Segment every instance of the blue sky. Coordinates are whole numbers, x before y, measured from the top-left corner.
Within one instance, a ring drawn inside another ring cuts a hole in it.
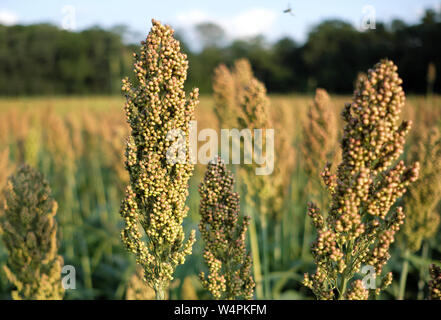
[[[119,24],[125,24],[132,30],[144,35],[149,30],[151,18],[155,18],[163,22],[170,24],[175,28],[190,32],[192,26],[200,22],[209,21],[220,24],[227,32],[230,38],[252,36],[258,34],[263,34],[270,40],[274,40],[286,35],[292,37],[298,41],[303,41],[311,27],[326,18],[340,18],[352,23],[356,26],[360,25],[363,18],[363,7],[370,4],[375,10],[376,19],[382,21],[389,21],[394,18],[399,18],[411,23],[419,20],[424,8],[441,9],[441,0],[374,0],[370,1],[356,0],[306,0],[302,1],[286,0],[219,0],[215,1],[201,0],[135,0],[71,0],[67,1],[45,0],[40,1],[30,0],[0,0],[0,23],[7,24],[21,23],[26,24],[41,22],[50,22],[61,26],[66,20],[66,14],[74,9],[74,23],[70,25],[79,30],[95,25],[99,25],[106,28]],[[290,6],[295,15],[284,14],[282,11]]]

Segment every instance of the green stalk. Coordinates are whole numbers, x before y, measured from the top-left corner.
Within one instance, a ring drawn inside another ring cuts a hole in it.
[[[347,287],[348,279],[347,279],[345,274],[343,274],[343,278],[341,284],[341,285],[338,291],[339,291],[339,296],[338,300],[345,300],[345,295]]]
[[[306,214],[305,213],[304,226],[303,240],[302,247],[302,251],[301,256],[302,260],[305,260],[309,252],[312,233],[312,227],[310,219],[310,217]],[[307,186],[306,187],[307,192],[312,195],[312,200],[317,200],[321,206],[322,209],[325,208],[323,194],[318,191],[317,191],[320,187],[320,185],[316,186],[316,184],[312,185],[312,182],[308,182]]]
[[[287,264],[291,262],[292,242],[298,242],[296,241],[291,241],[297,237],[297,226],[292,224],[293,216],[293,212],[292,212],[294,203],[292,194],[293,192],[292,182],[291,180],[289,189],[287,202],[280,225],[281,241],[281,256],[280,261],[282,271]]]
[[[417,299],[419,300],[423,300],[424,296],[424,288],[426,283],[427,273],[426,269],[428,268],[424,267],[420,269],[419,279],[418,286],[418,292]],[[429,247],[427,241],[424,241],[422,248],[422,261],[426,261],[428,257]]]
[[[66,244],[66,255],[68,258],[73,260],[75,257],[75,234],[75,227],[79,227],[76,217],[72,208],[76,202],[73,198],[72,187],[72,182],[71,178],[72,174],[72,167],[66,166],[63,171],[62,179],[59,183],[63,184],[62,196],[65,219],[63,219],[66,238],[64,240]]]
[[[348,270],[347,267],[343,273],[342,278],[341,284],[340,288],[338,288],[339,295],[338,300],[346,300],[345,296],[349,279],[347,276],[348,272],[350,275],[352,270]],[[346,256],[345,261],[346,266],[351,266],[351,254],[350,254],[353,250],[354,244],[354,240],[352,240],[349,245]]]
[[[104,182],[100,166],[99,166],[98,162],[91,162],[95,165],[92,166],[94,183],[97,188],[96,190],[97,192],[97,201],[100,208],[106,208],[106,199]],[[101,217],[103,222],[109,221],[108,220],[108,213],[106,209],[105,214],[100,213],[100,217]]]
[[[410,250],[406,249],[403,257],[404,259],[402,267],[402,271],[400,277],[399,289],[398,300],[403,300],[405,295],[406,282],[407,280],[409,265],[409,260]]]
[[[154,288],[155,292],[155,296],[156,300],[166,300],[165,298],[165,294],[164,285],[162,284],[156,284]]]
[[[84,252],[82,252],[83,256],[81,258],[81,265],[84,271],[84,284],[87,289],[93,289],[92,274],[90,262],[90,259],[88,255],[87,248],[82,248]],[[83,246],[87,246],[87,244],[83,244]]]
[[[263,299],[262,278],[261,267],[260,262],[259,247],[256,228],[255,220],[253,217],[250,221],[249,229],[250,243],[251,251],[253,260],[253,264],[254,278],[256,285],[256,295],[257,299]],[[252,217],[254,215],[249,215]]]
[[[274,231],[274,239],[275,243],[274,250],[274,257],[273,255],[274,260],[273,267],[277,269],[281,268],[282,264],[281,258],[282,258],[283,245],[282,236],[282,226],[280,222],[276,222],[275,224]]]
[[[265,299],[270,299],[271,291],[270,292],[269,271],[269,262],[268,258],[269,254],[268,249],[268,234],[267,219],[266,214],[265,212],[261,212],[261,223],[262,231],[263,253],[263,269],[264,291],[264,295]]]
[[[304,261],[309,251],[310,244],[311,230],[311,224],[309,220],[309,216],[305,214],[304,225],[303,241],[302,245],[301,260],[303,260]]]
[[[290,242],[287,243],[286,238],[287,231],[289,227],[288,215],[284,214],[281,222],[282,222],[280,226],[281,230],[281,259],[280,257],[281,263],[281,268],[284,269],[285,263],[287,261],[288,261],[287,257],[290,253]],[[289,215],[290,211],[288,211]]]

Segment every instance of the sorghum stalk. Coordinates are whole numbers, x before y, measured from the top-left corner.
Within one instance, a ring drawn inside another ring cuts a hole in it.
[[[271,235],[268,220],[273,219],[277,230],[282,215],[283,199],[287,192],[294,157],[291,142],[284,132],[287,129],[280,126],[276,126],[278,137],[275,142],[275,153],[282,156],[275,158],[273,152],[265,155],[269,161],[276,160],[273,172],[268,176],[256,176],[255,172],[256,166],[245,165],[241,171],[247,191],[246,202],[259,214],[258,219],[252,219],[250,226],[251,247],[253,255],[257,298],[263,298],[263,288],[268,299],[270,290],[268,277],[264,277],[265,285],[262,289],[259,244],[255,221],[260,223],[261,230],[262,258],[264,275],[269,273],[269,259],[268,242],[270,237],[278,236],[275,232]],[[270,105],[264,85],[254,77],[250,63],[245,59],[240,59],[235,62],[231,71],[224,65],[220,65],[215,71],[213,82],[214,97],[217,117],[222,128],[255,129],[273,129]],[[277,258],[279,253],[275,250],[273,255]],[[262,150],[266,150],[265,141],[262,146]],[[287,124],[283,120],[280,124]],[[255,134],[252,130],[252,139]],[[279,116],[284,115],[280,111]]]
[[[213,96],[216,108],[214,110],[221,128],[239,128],[238,118],[243,117],[240,105],[243,101],[247,89],[254,77],[251,66],[248,60],[244,59],[239,59],[234,62],[234,65],[231,71],[223,64],[219,65],[214,71],[213,84]]]
[[[48,109],[44,116],[45,126],[43,126],[42,135],[44,143],[43,147],[48,156],[46,157],[48,162],[46,170],[53,173],[54,184],[60,187],[54,190],[54,195],[59,201],[59,214],[58,219],[60,227],[63,231],[63,243],[66,248],[65,257],[70,260],[74,259],[78,254],[79,250],[75,240],[78,236],[79,214],[79,201],[74,192],[76,185],[76,174],[75,151],[72,146],[68,128],[63,118],[52,110]],[[89,268],[85,266],[83,261],[87,261],[90,259],[81,259],[83,266],[85,283],[88,288],[92,289],[92,280],[91,272],[88,272]],[[95,165],[98,161],[92,161],[90,163]],[[53,170],[49,170],[52,165]]]
[[[250,63],[245,59],[240,59],[235,61],[233,69],[230,71],[224,64],[216,68],[213,83],[214,98],[216,107],[215,111],[221,128],[236,128],[261,129],[266,127],[260,126],[261,122],[259,120],[267,118],[262,115],[266,110],[269,103],[264,86],[254,78]],[[262,279],[262,273],[260,260],[259,240],[257,234],[256,219],[252,219],[249,226],[251,250],[253,259],[254,278],[256,282],[256,294],[258,299],[264,298]],[[241,172],[243,177],[247,180],[243,184],[247,189],[245,205],[251,209],[256,209],[262,215],[260,206],[255,203],[257,192],[262,191],[261,178],[256,181],[260,186],[255,185],[253,177],[254,175],[254,166],[246,166],[246,169]]]
[[[51,196],[51,192],[48,184],[41,174],[25,164],[12,176],[8,180],[4,193],[4,202],[0,219],[0,227],[3,241],[8,252],[8,260],[5,269],[6,276],[16,288],[12,293],[12,298],[16,300],[26,299],[37,300],[59,300],[63,298],[64,292],[61,280],[61,270],[63,263],[63,258],[57,254],[57,224],[54,217],[57,210],[57,204]]]
[[[341,145],[342,151],[342,160],[338,167],[336,175],[332,175],[328,165],[322,175],[325,183],[332,197],[328,215],[325,220],[316,204],[310,203],[308,212],[318,233],[317,238],[313,245],[312,251],[317,269],[314,275],[305,274],[304,284],[311,289],[319,299],[367,299],[370,293],[368,289],[363,287],[361,280],[352,281],[363,265],[372,266],[377,276],[381,275],[383,267],[389,259],[389,247],[405,218],[402,207],[392,208],[398,198],[404,194],[409,184],[417,179],[420,164],[416,163],[411,167],[406,167],[402,161],[396,161],[402,153],[406,135],[411,124],[405,121],[398,125],[399,116],[405,100],[405,96],[401,86],[402,81],[397,74],[397,68],[391,61],[383,60],[370,70],[366,79],[357,85],[352,103],[346,105],[342,114],[345,124]],[[392,282],[392,273],[382,277],[381,284],[373,292],[377,294]]]
[[[184,203],[188,194],[188,181],[193,171],[194,166],[190,160],[190,152],[185,152],[185,158],[171,159],[166,155],[174,142],[167,139],[171,130],[185,135],[185,140],[179,145],[189,151],[189,139],[190,121],[194,119],[194,109],[198,102],[198,90],[194,89],[187,100],[184,88],[188,65],[185,54],[181,52],[179,41],[173,39],[173,30],[168,26],[162,26],[159,21],[152,20],[153,25],[146,41],[142,43],[140,55],[134,54],[136,60],[134,70],[139,84],[135,85],[124,79],[122,89],[126,96],[125,110],[130,129],[130,136],[126,148],[126,168],[131,179],[121,209],[121,214],[125,222],[125,227],[122,231],[122,239],[129,251],[136,255],[137,261],[144,269],[146,282],[155,290],[157,299],[164,299],[166,290],[177,266],[184,263],[186,255],[191,253],[195,237],[194,229],[186,242],[182,223],[187,214],[188,209]]]
[[[283,104],[279,104],[272,109],[272,116],[276,138],[274,142],[275,154],[274,170],[271,176],[271,181],[274,190],[273,195],[268,201],[269,213],[274,226],[271,232],[271,240],[274,241],[273,259],[275,268],[281,267],[283,256],[283,220],[286,216],[286,206],[290,204],[288,195],[296,160],[296,154],[293,147],[292,138],[289,128],[295,128],[293,122],[293,118],[287,111],[290,106]]]
[[[417,161],[421,164],[421,168],[418,181],[409,187],[407,192],[403,198],[407,214],[405,223],[399,237],[400,244],[412,252],[416,252],[420,250],[423,241],[430,238],[435,234],[440,222],[440,217],[435,208],[441,199],[441,136],[439,131],[435,126],[429,130],[417,132],[416,136],[408,153],[408,159],[411,161]]]
[[[417,134],[408,153],[408,158],[412,161],[420,161],[421,167],[418,181],[409,187],[408,191],[403,198],[407,214],[405,223],[398,239],[400,244],[404,251],[403,258],[403,266],[401,274],[399,294],[398,299],[404,299],[408,266],[408,259],[411,253],[419,251],[423,243],[423,248],[422,253],[423,257],[428,254],[428,244],[425,242],[432,237],[437,231],[440,221],[440,217],[435,208],[441,199],[441,138],[438,128],[434,127],[429,130],[420,130]],[[419,294],[420,298],[425,281],[423,279],[427,273],[422,268],[421,271],[419,285]]]
[[[247,252],[245,240],[250,218],[246,216],[240,220],[239,194],[234,191],[234,177],[227,169],[223,161],[219,158],[209,163],[202,183],[198,189],[201,197],[200,208],[201,221],[198,226],[205,244],[204,259],[209,268],[209,275],[207,276],[202,272],[200,276],[203,286],[212,294],[215,299],[252,299],[255,284],[251,275],[251,268],[252,262],[251,257]]]
[[[237,117],[235,111],[237,108],[237,84],[233,73],[223,64],[221,64],[214,70],[213,85],[213,97],[216,108],[214,110],[219,123],[220,128],[233,128],[237,127]]]
[[[423,300],[425,283],[427,282],[427,277],[428,275],[426,269],[427,268],[421,267],[419,271],[418,291],[417,298],[419,300]],[[429,249],[429,245],[427,241],[425,241],[422,246],[422,250],[421,257],[422,261],[426,261],[428,259]]]
[[[320,204],[323,208],[326,204],[321,191],[320,171],[323,169],[327,162],[332,160],[334,150],[337,143],[337,121],[330,98],[325,89],[318,88],[316,91],[314,100],[307,113],[307,120],[303,125],[303,142],[302,147],[304,163],[304,169],[309,178],[306,187],[310,196],[316,201],[320,198]],[[303,243],[302,248],[302,257],[305,257],[309,246],[309,242],[311,234],[311,225],[309,219],[305,219]]]
[[[283,218],[283,207],[287,197],[296,161],[296,154],[293,147],[292,132],[289,128],[295,128],[294,122],[291,116],[287,111],[291,106],[280,102],[279,104],[271,107],[271,123],[274,128],[274,136],[277,137],[274,142],[275,154],[274,170],[270,176],[274,191],[269,201],[269,209],[271,218],[278,222]]]
[[[332,160],[334,149],[337,143],[337,120],[333,110],[329,96],[325,89],[317,89],[315,95],[313,103],[310,107],[307,114],[307,120],[303,126],[303,132],[304,140],[302,147],[304,161],[304,169],[309,176],[311,176],[314,182],[319,182],[319,174],[327,162]]]
[[[404,251],[402,255],[403,261],[401,269],[400,278],[399,282],[398,297],[396,297],[400,300],[403,300],[404,298],[406,285],[408,273],[409,271],[409,264],[410,250],[406,248]]]
[[[272,183],[272,175],[256,175],[257,164],[245,165],[241,167],[242,176],[247,192],[247,202],[251,204],[259,215],[260,226],[261,228],[262,250],[263,282],[264,296],[259,296],[270,299],[269,266],[268,227],[268,216],[270,212],[269,205],[274,196],[277,189]],[[239,104],[239,111],[238,121],[240,128],[246,128],[252,130],[252,140],[255,139],[254,129],[261,129],[263,130],[272,129],[272,125],[269,112],[270,101],[266,94],[266,89],[263,83],[254,78],[252,78],[247,85],[242,88],[243,94]],[[274,160],[274,150],[270,150],[269,154],[264,154],[268,162]],[[262,141],[261,150],[266,150],[266,141]],[[243,150],[244,154],[248,150]],[[259,288],[260,283],[256,284]]]

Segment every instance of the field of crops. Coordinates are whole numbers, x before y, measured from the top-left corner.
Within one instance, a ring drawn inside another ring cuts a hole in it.
[[[63,256],[65,264],[74,266],[76,270],[76,290],[66,290],[65,299],[125,299],[128,293],[129,281],[135,273],[135,258],[125,250],[120,235],[124,222],[119,214],[120,206],[129,177],[124,167],[124,150],[128,129],[123,109],[123,97],[62,97],[0,98],[0,183],[3,188],[7,178],[21,163],[27,163],[45,175],[58,206],[56,218],[59,226],[58,237],[60,243],[59,254]],[[310,182],[319,181],[319,177],[309,175],[305,169],[309,160],[304,151],[305,137],[304,124],[307,120],[308,109],[313,105],[314,96],[281,96],[270,96],[271,111],[274,115],[277,139],[282,136],[288,139],[287,148],[276,156],[275,167],[285,168],[283,175],[288,179],[286,195],[280,199],[279,212],[267,222],[271,237],[261,254],[268,256],[268,266],[264,273],[265,291],[259,298],[280,299],[310,299],[314,297],[311,291],[302,285],[304,272],[314,272],[314,261],[309,247],[315,236],[307,214],[307,203],[312,200],[327,203],[324,184]],[[384,270],[393,272],[393,284],[380,295],[381,299],[396,299],[400,293],[400,280],[404,265],[408,272],[404,298],[423,299],[428,296],[429,265],[441,259],[441,234],[436,230],[430,237],[422,239],[421,247],[409,252],[405,241],[399,237],[390,247],[391,258]],[[169,295],[170,299],[208,299],[210,294],[201,286],[198,276],[200,271],[207,270],[202,257],[203,244],[198,233],[192,253],[183,265],[176,268],[175,279],[171,282]],[[440,127],[441,98],[409,96],[404,109],[403,118],[414,120],[414,126],[407,140],[404,157],[406,160],[418,133],[427,132],[429,128]],[[187,203],[189,210],[188,216],[184,221],[184,232],[196,229],[200,219],[198,186],[202,180],[206,166],[198,164],[191,178]],[[214,102],[211,96],[202,96],[196,111],[198,129],[219,127],[214,110]],[[338,116],[338,137],[342,135],[342,125],[339,115],[345,103],[351,100],[351,96],[331,96],[332,113]],[[246,203],[241,179],[237,177],[238,183],[237,189],[241,194],[241,211],[253,218],[259,215]],[[0,299],[9,299],[12,287],[3,274],[0,278]],[[2,272],[7,259],[6,249],[0,244],[0,264]],[[435,203],[432,209],[439,216],[440,209]],[[419,228],[407,232],[421,233]],[[340,146],[334,145],[337,154]],[[421,211],[426,209],[421,203]],[[256,241],[262,242],[260,235]]]
[[[230,64],[219,64],[211,75],[213,94],[200,96],[198,88],[185,91],[189,65],[172,28],[152,19],[151,31],[137,53],[133,53],[134,75],[122,79],[122,96],[92,96],[0,98],[0,299],[60,300],[65,299],[189,300],[204,299],[240,300],[299,299],[340,300],[396,299],[441,300],[441,234],[439,230],[441,206],[441,97],[434,94],[435,66],[429,67],[427,96],[406,95],[398,67],[388,58],[357,74],[352,96],[336,96],[319,87],[309,95],[269,95],[264,84],[255,75],[249,59],[241,58]]]

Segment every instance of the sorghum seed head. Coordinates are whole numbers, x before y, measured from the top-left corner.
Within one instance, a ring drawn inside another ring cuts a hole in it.
[[[122,238],[129,251],[133,252],[137,258],[137,262],[143,266],[147,283],[153,288],[164,288],[173,277],[174,269],[185,261],[185,257],[190,253],[196,236],[193,231],[186,243],[182,223],[188,212],[185,202],[188,192],[188,182],[194,167],[187,152],[184,159],[175,163],[168,161],[167,153],[171,142],[167,138],[169,132],[173,130],[182,132],[185,137],[184,145],[189,151],[189,122],[194,119],[194,111],[198,101],[198,90],[194,89],[187,100],[184,88],[188,65],[185,54],[181,52],[180,43],[173,36],[173,30],[152,19],[153,25],[146,41],[142,42],[140,54],[135,56],[134,69],[139,85],[131,84],[126,77],[123,81],[122,89],[126,96],[125,113],[131,130],[126,149],[126,165],[130,178],[130,183],[126,191],[126,196],[122,203],[121,214],[125,222],[125,227],[122,231]],[[142,239],[145,232],[147,243]]]

